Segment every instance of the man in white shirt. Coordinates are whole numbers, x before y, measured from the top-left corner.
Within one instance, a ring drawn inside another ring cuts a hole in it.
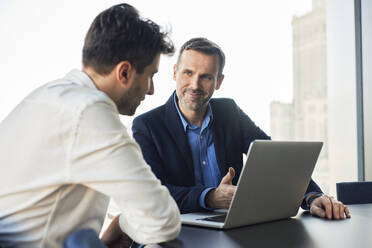
[[[139,146],[128,134],[126,129],[120,121],[118,114],[133,115],[146,94],[153,94],[154,88],[152,77],[157,71],[161,54],[170,54],[175,51],[171,42],[167,40],[167,34],[160,31],[159,26],[151,21],[140,17],[136,9],[126,4],[118,4],[104,11],[95,18],[86,36],[83,51],[83,70],[72,70],[64,78],[53,81],[35,90],[22,101],[0,124],[0,163],[1,167],[0,182],[0,246],[9,247],[60,247],[71,232],[84,228],[91,228],[97,232],[101,229],[110,197],[114,200],[121,210],[121,214],[118,219],[116,231],[105,235],[107,243],[120,239],[121,232],[117,233],[118,228],[138,243],[146,244],[162,242],[176,238],[180,230],[179,210],[168,191],[153,174],[150,168],[143,159]]]

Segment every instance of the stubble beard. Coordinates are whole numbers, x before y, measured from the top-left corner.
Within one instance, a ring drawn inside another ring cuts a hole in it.
[[[125,115],[132,116],[135,114],[137,108],[140,104],[140,101],[138,100],[140,92],[139,93],[140,89],[137,87],[133,87],[123,94],[119,101],[117,105],[118,110],[121,115]]]
[[[179,97],[180,103],[186,108],[192,111],[198,112],[203,110],[205,106],[206,106],[210,99],[210,97],[206,98],[201,98],[200,100],[194,101],[187,99],[186,94],[187,90],[184,90],[182,94],[182,97]],[[198,91],[203,95],[201,96],[205,96],[205,92],[202,91]]]

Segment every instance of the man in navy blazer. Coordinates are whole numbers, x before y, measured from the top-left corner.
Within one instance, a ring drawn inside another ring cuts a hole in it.
[[[132,128],[134,138],[140,146],[145,159],[155,174],[168,189],[176,201],[182,213],[202,211],[211,209],[228,208],[235,192],[236,186],[243,164],[243,153],[247,153],[250,143],[257,139],[270,139],[237,105],[232,99],[223,98],[217,99],[211,99],[214,91],[220,88],[224,76],[222,72],[225,61],[225,56],[219,46],[204,38],[195,38],[186,42],[181,48],[177,63],[174,67],[174,79],[177,84],[176,90],[165,104],[135,118]],[[324,195],[317,184],[311,179],[302,204],[302,208],[307,209],[314,215],[330,219],[343,219],[344,215],[351,217],[348,208],[332,197]]]

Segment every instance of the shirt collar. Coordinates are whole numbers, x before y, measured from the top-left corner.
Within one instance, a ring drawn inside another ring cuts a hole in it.
[[[86,86],[93,89],[97,89],[96,85],[94,83],[91,79],[86,73],[82,71],[77,69],[72,69],[65,77],[65,79],[75,82],[78,82],[85,86]]]
[[[77,84],[96,90],[97,90],[106,97],[109,102],[111,102],[112,106],[115,108],[119,115],[119,113],[116,103],[104,92],[98,89],[97,87],[90,77],[83,71],[76,69],[74,69],[65,75],[64,79],[74,83]]]
[[[181,112],[177,103],[178,99],[176,93],[174,93],[174,103],[178,113],[179,117],[180,118],[184,128],[185,133],[186,132],[188,127],[190,128],[196,126],[188,123]],[[204,117],[201,129],[202,130],[209,126],[209,125],[213,119],[213,115],[210,104],[208,102],[208,104],[205,117]]]

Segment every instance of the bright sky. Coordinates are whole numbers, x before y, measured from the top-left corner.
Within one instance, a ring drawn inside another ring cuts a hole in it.
[[[247,0],[243,1],[197,0],[180,1],[162,0],[155,1],[135,0],[128,2],[138,9],[141,15],[158,23],[172,28],[172,38],[177,48],[190,38],[202,36],[212,40],[221,46],[226,55],[225,78],[220,90],[216,91],[214,97],[232,97],[244,111],[266,132],[270,134],[269,103],[274,100],[288,102],[292,101],[292,33],[291,22],[293,15],[301,15],[311,10],[311,0]],[[1,75],[0,86],[0,121],[29,93],[37,87],[49,81],[62,77],[73,68],[81,68],[81,51],[86,31],[96,15],[105,9],[122,1],[100,0],[65,0],[61,1],[51,0],[0,0],[0,30],[1,34],[0,45],[0,71]],[[172,68],[177,55],[170,58],[162,57],[159,72],[155,78],[155,95],[147,97],[138,109],[136,114],[142,113],[164,103],[176,87],[172,77]],[[122,121],[128,125],[131,119],[126,117]]]

